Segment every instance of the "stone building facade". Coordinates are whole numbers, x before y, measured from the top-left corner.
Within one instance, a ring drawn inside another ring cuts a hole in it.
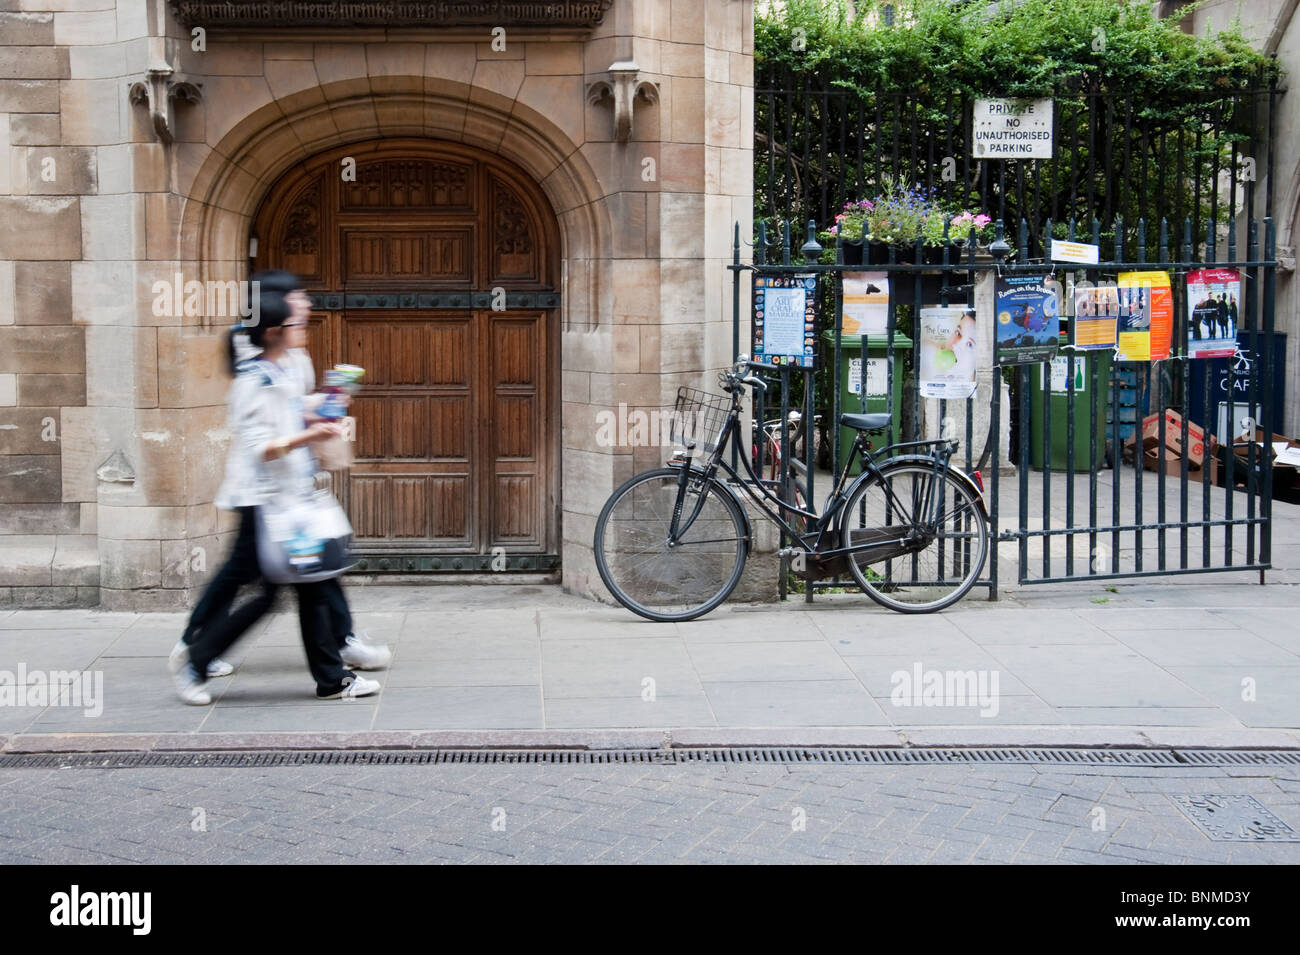
[[[1272,215],[1275,222],[1278,266],[1274,315],[1275,330],[1286,335],[1285,368],[1274,372],[1284,375],[1284,407],[1274,411],[1276,430],[1290,436],[1300,434],[1300,293],[1296,281],[1296,249],[1300,242],[1300,117],[1291,98],[1297,94],[1292,90],[1278,99],[1273,127],[1273,169],[1261,162],[1264,174],[1257,187],[1274,195]],[[1183,29],[1202,36],[1237,24],[1253,47],[1275,58],[1284,71],[1283,88],[1295,89],[1300,73],[1300,5],[1294,0],[1207,0],[1183,16]],[[1160,10],[1167,15],[1190,5],[1190,0],[1165,0]],[[1244,221],[1238,225],[1239,248],[1244,247]]]
[[[492,569],[557,573],[572,591],[597,591],[590,541],[601,503],[621,480],[661,459],[664,448],[611,445],[602,421],[669,404],[679,384],[706,381],[731,358],[730,246],[733,222],[748,236],[752,217],[752,0],[611,0],[464,4],[445,0],[331,4],[292,0],[0,0],[0,485],[0,605],[183,609],[221,558],[231,521],[211,505],[226,456],[222,333],[237,317],[225,292],[256,268],[281,266],[302,274],[315,303],[310,341],[317,368],[345,360],[368,368],[368,386],[356,404],[358,466],[337,481],[371,573]]]

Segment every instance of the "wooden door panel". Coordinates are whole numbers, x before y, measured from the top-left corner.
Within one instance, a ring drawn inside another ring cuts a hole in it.
[[[541,386],[547,362],[544,314],[519,316],[484,313],[484,320],[491,322],[490,428],[493,483],[488,497],[489,511],[486,525],[492,529],[492,545],[517,551],[540,548],[544,542],[541,532],[545,503],[541,480],[545,463],[538,441],[546,420],[545,391]]]
[[[536,481],[532,474],[497,475],[496,481],[494,506],[495,518],[495,543],[507,547],[536,543],[539,514],[536,499]]]
[[[428,479],[429,498],[433,521],[430,530],[430,536],[437,541],[440,549],[453,552],[473,546],[476,529],[471,519],[469,475],[432,478]]]
[[[474,317],[468,314],[409,311],[349,311],[346,338],[350,360],[377,369],[354,403],[357,413],[357,461],[352,474],[365,477],[368,499],[364,505],[376,513],[366,526],[373,534],[357,533],[358,545],[429,542],[431,551],[462,552],[474,545],[476,489],[470,479],[478,467],[473,430],[476,386],[466,354],[475,350]]]
[[[498,395],[494,403],[494,414],[495,456],[497,460],[509,459],[516,460],[533,460],[533,443],[537,424],[536,403],[532,396]]]
[[[457,319],[446,318],[426,324],[428,336],[427,352],[430,368],[427,379],[428,385],[456,385],[468,388],[471,328],[469,318]]]
[[[473,418],[470,397],[466,396],[437,397],[430,399],[431,415],[431,426],[429,430],[430,444],[429,458],[439,460],[452,460],[468,465],[469,450],[472,446],[471,425]]]
[[[319,306],[309,327],[309,348],[319,377],[331,365],[347,361],[367,369],[362,389],[350,407],[356,422],[355,467],[336,473],[336,489],[352,519],[361,553],[486,554],[499,545],[514,553],[554,553],[557,543],[553,407],[553,311],[471,311],[471,292],[551,293],[557,285],[556,224],[540,193],[508,162],[456,145],[403,140],[358,144],[308,160],[274,187],[253,228],[261,240],[256,268],[287,267],[305,274]],[[356,181],[338,179],[339,159],[356,157]]]
[[[390,535],[395,539],[423,540],[429,536],[429,477],[412,477],[408,478],[392,478],[388,488],[392,498],[389,503]]]
[[[383,539],[388,537],[389,525],[388,519],[390,510],[386,505],[389,480],[382,477],[366,477],[354,471],[348,479],[348,512],[355,538],[360,541],[368,539]]]
[[[389,384],[395,387],[404,386],[413,386],[420,388],[427,386],[429,377],[429,327],[422,321],[398,320],[389,325],[389,339],[391,351],[389,357]]]

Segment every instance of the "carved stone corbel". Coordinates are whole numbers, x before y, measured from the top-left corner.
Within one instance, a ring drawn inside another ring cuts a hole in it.
[[[618,142],[628,142],[632,138],[635,104],[637,98],[648,104],[658,103],[659,94],[658,84],[640,79],[638,64],[632,61],[620,61],[611,65],[608,70],[612,80],[602,80],[592,84],[587,91],[588,102],[596,105],[612,100],[614,112],[615,137]]]
[[[164,60],[156,60],[147,72],[145,81],[138,81],[130,87],[129,95],[132,104],[148,106],[156,137],[165,145],[170,145],[174,140],[172,116],[172,100],[181,99],[191,104],[197,104],[200,100],[199,85],[183,80],[173,81],[174,69]]]

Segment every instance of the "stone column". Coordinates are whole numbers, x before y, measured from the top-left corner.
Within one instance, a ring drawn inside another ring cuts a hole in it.
[[[611,245],[606,261],[576,262],[567,254],[566,314],[575,315],[574,295],[597,299],[596,324],[566,324],[564,352],[564,585],[571,590],[602,596],[605,590],[595,574],[591,547],[595,518],[611,491],[632,474],[661,465],[671,449],[654,440],[612,444],[599,431],[599,421],[623,421],[629,438],[636,419],[655,421],[663,410],[671,408],[681,384],[715,390],[717,373],[732,359],[731,240],[735,221],[746,239],[752,233],[752,0],[618,0],[605,23],[583,47],[587,84],[604,81],[612,63],[635,63],[640,80],[655,84],[656,103],[647,98],[635,101],[631,140],[618,143],[608,107],[588,106],[583,153],[598,172],[606,195],[599,205],[610,224]]]

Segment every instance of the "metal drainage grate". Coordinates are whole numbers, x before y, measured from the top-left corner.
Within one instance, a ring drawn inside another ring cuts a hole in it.
[[[302,750],[249,751],[202,751],[0,754],[0,769],[33,768],[254,768],[317,765],[367,765],[610,764],[688,764],[711,763],[763,765],[917,765],[921,764],[1182,767],[1300,766],[1300,750],[1211,750],[1038,748],[741,747],[681,748],[668,749],[624,749],[602,750],[558,749]]]
[[[1239,794],[1185,794],[1170,796],[1177,807],[1212,841],[1259,842],[1299,842],[1300,835],[1252,796]]]

